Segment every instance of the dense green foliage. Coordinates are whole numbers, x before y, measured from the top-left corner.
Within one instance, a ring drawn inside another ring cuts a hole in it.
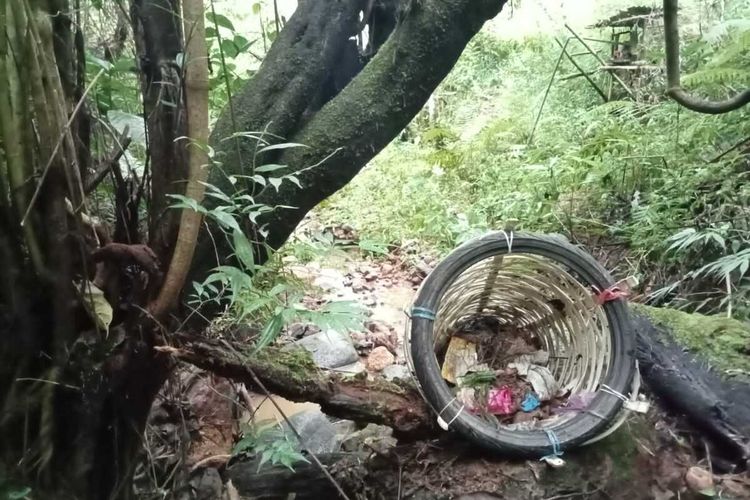
[[[661,71],[650,71],[635,84],[638,100],[624,98],[605,103],[583,78],[554,81],[533,140],[529,136],[560,50],[552,37],[541,36],[520,42],[504,41],[483,32],[472,43],[453,72],[436,94],[437,117],[431,120],[426,109],[401,140],[396,141],[344,191],[328,202],[322,211],[324,218],[348,221],[368,238],[394,244],[411,238],[444,252],[476,233],[491,228],[500,229],[513,219],[517,229],[560,233],[591,248],[619,277],[636,274],[650,300],[707,311],[732,310],[733,315],[745,318],[750,311],[744,304],[749,289],[744,277],[750,263],[747,150],[739,147],[718,159],[720,155],[750,134],[747,109],[719,116],[694,114],[663,98],[664,80]],[[722,96],[741,86],[748,68],[748,24],[737,11],[735,19],[716,24],[701,36],[688,39],[683,47],[685,83],[703,94]],[[658,38],[646,51],[652,63],[661,63]],[[571,64],[563,63],[562,76],[575,71]],[[594,62],[583,61],[587,69],[595,68]]]

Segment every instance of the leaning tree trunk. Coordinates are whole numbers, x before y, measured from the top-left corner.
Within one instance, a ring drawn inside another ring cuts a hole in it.
[[[364,0],[351,0],[343,2],[302,2],[281,33],[254,78],[235,96],[219,119],[212,135],[212,142],[223,168],[213,170],[210,182],[230,193],[240,185],[255,194],[255,202],[273,207],[281,205],[295,207],[275,210],[258,220],[269,231],[263,242],[275,250],[283,244],[308,211],[344,186],[411,121],[455,64],[466,45],[485,23],[501,10],[506,0],[426,0],[403,2],[393,13],[392,31],[382,45],[374,44],[377,51],[365,66],[337,95],[324,97],[325,105],[318,111],[314,97],[325,90],[326,75],[335,74],[337,65],[349,48],[350,39],[362,29],[358,14],[370,3]],[[256,194],[251,186],[230,183],[230,175],[250,174],[260,162],[283,164],[287,167],[273,175],[296,173],[301,186],[285,182],[277,189],[267,187]],[[204,237],[199,247],[192,275],[192,279],[202,279],[209,268],[217,265],[213,244],[219,245],[219,256],[231,254],[221,241]],[[285,140],[303,144],[308,147],[282,150],[280,154],[256,157],[257,140],[234,137],[237,132],[253,132],[271,142]],[[260,261],[268,255],[260,249]],[[387,1],[378,1],[379,5],[392,5]]]

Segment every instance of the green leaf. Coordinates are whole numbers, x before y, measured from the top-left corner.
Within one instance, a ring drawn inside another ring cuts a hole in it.
[[[273,450],[266,450],[261,454],[261,458],[258,467],[258,471],[260,471],[261,467],[265,464],[272,458]]]
[[[109,62],[98,57],[94,55],[87,51],[86,56],[86,63],[93,66],[97,67],[106,71],[112,70],[112,64]]]
[[[268,151],[277,150],[287,149],[301,147],[309,147],[305,145],[297,143],[278,143],[280,144],[275,144],[264,147],[258,150],[257,153],[260,154]]]
[[[235,58],[239,53],[239,49],[235,43],[231,40],[225,39],[221,43],[221,48],[226,56],[230,58]]]
[[[233,234],[234,250],[236,255],[240,261],[247,270],[253,270],[255,266],[253,249],[251,244],[243,232],[236,229]]]
[[[216,274],[222,275],[222,281],[227,282],[228,280],[231,293],[231,304],[235,304],[241,293],[252,289],[253,285],[251,277],[241,269],[231,266],[220,266],[216,268]]]
[[[268,178],[268,182],[276,189],[277,193],[282,182],[282,178]]]
[[[204,206],[198,204],[196,200],[182,195],[168,194],[167,196],[178,201],[170,206],[170,208],[179,209],[188,209],[203,214],[208,213]]]
[[[291,182],[296,185],[300,188],[302,188],[299,178],[293,175],[288,175],[282,178],[285,179]]]
[[[85,305],[91,316],[95,321],[98,327],[107,333],[113,318],[113,309],[105,297],[104,292],[92,283],[87,281],[84,285],[82,291]]]
[[[240,231],[239,225],[233,214],[231,214],[221,210],[216,209],[209,212],[208,211],[208,215],[212,217],[227,229],[233,230]]]
[[[235,444],[232,450],[232,455],[237,455],[244,452],[252,449],[256,446],[257,440],[252,434],[244,435],[242,439]]]
[[[252,5],[252,13],[255,15],[259,15],[261,11],[261,3],[259,2],[257,2]]]
[[[372,240],[363,239],[359,241],[358,245],[361,250],[368,252],[373,254],[384,255],[388,254],[388,246],[384,243]]]
[[[256,348],[259,350],[269,345],[275,341],[284,325],[282,314],[276,314],[267,322],[260,334],[257,341]]]
[[[287,168],[287,165],[273,164],[269,164],[265,165],[259,166],[255,168],[255,172],[261,173],[265,173],[272,172],[282,169]]]
[[[223,27],[232,31],[236,30],[235,29],[231,21],[225,16],[220,14],[206,13],[206,17],[209,22],[216,25]]]
[[[248,39],[241,35],[236,34],[233,39],[234,44],[237,46],[238,50],[243,51],[250,47],[256,41],[250,42]]]

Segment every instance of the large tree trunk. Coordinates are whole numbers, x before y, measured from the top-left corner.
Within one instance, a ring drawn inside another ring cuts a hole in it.
[[[47,5],[24,0],[9,0],[0,4],[0,116],[0,254],[2,260],[0,303],[0,434],[0,476],[21,486],[31,486],[36,498],[98,499],[129,496],[131,489],[129,478],[151,403],[168,372],[169,360],[153,350],[157,336],[138,311],[146,302],[133,294],[123,302],[115,284],[125,276],[124,269],[134,263],[105,252],[94,258],[91,253],[99,243],[85,211],[82,176],[77,158],[81,143],[76,141],[77,99],[84,95],[78,71],[83,70],[72,49],[70,6],[65,0],[48,3],[52,14],[39,7]],[[100,284],[115,307],[113,327],[96,324],[99,314],[90,284],[109,268],[109,279]]]
[[[268,234],[264,241],[276,250],[283,244],[306,213],[345,185],[411,121],[455,64],[466,45],[485,23],[499,12],[506,0],[427,0],[403,2],[396,13],[397,21],[387,40],[357,76],[318,111],[310,110],[310,99],[321,91],[327,74],[331,74],[348,49],[349,40],[360,27],[358,16],[367,1],[350,0],[345,2],[303,2],[287,24],[254,78],[233,100],[234,114],[227,108],[218,121],[211,139],[223,168],[214,170],[211,182],[229,192],[234,189],[227,176],[251,173],[255,160],[286,165],[286,169],[273,175],[296,173],[302,187],[284,181],[278,190],[268,187],[256,195],[256,202],[270,206],[287,205],[295,209],[277,209],[258,222],[267,226]],[[257,132],[271,142],[278,141],[272,134],[309,147],[284,150],[278,155],[255,158],[256,141],[252,139],[230,139],[235,132]],[[209,268],[216,265],[213,241],[205,237],[196,256],[193,279],[201,279]],[[229,255],[227,248],[220,248],[219,255]],[[216,240],[220,247],[226,243]]]

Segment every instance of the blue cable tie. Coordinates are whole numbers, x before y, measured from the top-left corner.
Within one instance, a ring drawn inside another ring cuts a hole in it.
[[[563,455],[563,453],[560,448],[560,444],[559,440],[554,431],[550,430],[544,430],[552,446],[552,454],[542,457],[542,460],[549,458],[558,458]]]
[[[411,312],[413,317],[415,317],[434,321],[436,318],[436,313],[428,309],[419,307],[414,307]]]

